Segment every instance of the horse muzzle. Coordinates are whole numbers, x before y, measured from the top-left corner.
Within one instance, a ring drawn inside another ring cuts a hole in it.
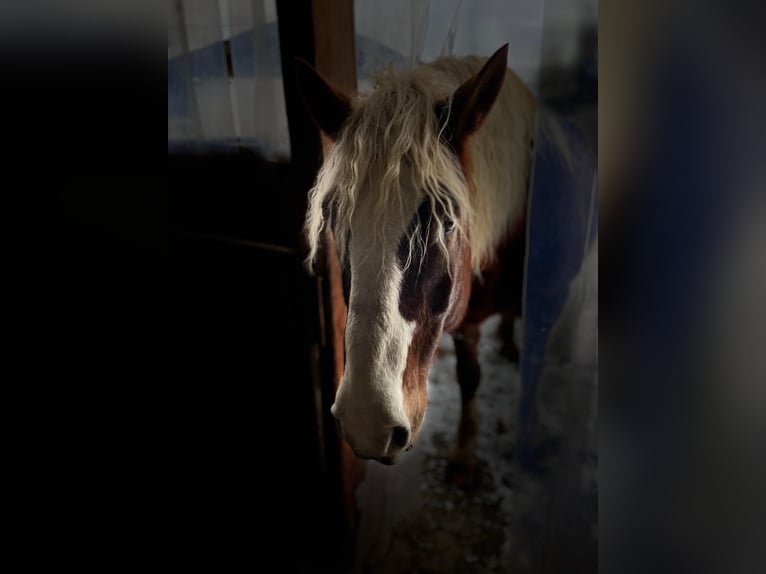
[[[358,458],[375,460],[386,465],[392,465],[396,463],[400,454],[411,447],[411,433],[408,423],[391,426],[375,427],[375,425],[351,425],[349,421],[345,421],[336,415],[336,423],[339,434],[349,445]]]

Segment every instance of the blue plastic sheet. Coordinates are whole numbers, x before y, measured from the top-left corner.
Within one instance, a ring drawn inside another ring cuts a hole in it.
[[[548,116],[545,122],[538,122],[535,159],[529,194],[526,265],[523,310],[523,343],[520,361],[522,392],[520,410],[521,456],[528,461],[534,454],[535,445],[532,441],[538,418],[537,405],[540,377],[550,359],[546,352],[553,328],[571,294],[570,290],[588,251],[597,237],[596,165],[583,134],[574,124],[558,122],[567,145],[562,146],[545,126],[547,121],[558,121]],[[583,326],[595,330],[597,324]],[[568,153],[562,153],[561,149],[568,149]]]

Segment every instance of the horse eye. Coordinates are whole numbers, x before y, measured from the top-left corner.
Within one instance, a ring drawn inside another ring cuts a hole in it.
[[[455,231],[456,226],[454,221],[450,219],[446,219],[448,220],[445,220],[443,225],[445,234],[450,234]]]

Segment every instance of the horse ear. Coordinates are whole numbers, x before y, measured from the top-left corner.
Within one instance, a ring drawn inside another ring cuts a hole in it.
[[[454,92],[445,131],[445,135],[454,149],[459,150],[470,135],[479,128],[489,112],[503,84],[507,69],[508,44],[506,43],[489,58],[479,72],[465,82]],[[436,116],[441,118],[446,109],[446,104],[441,104]]]
[[[351,113],[351,105],[350,98],[340,90],[330,85],[309,63],[299,58],[294,58],[295,63],[294,67],[300,92],[306,107],[318,127],[334,141],[338,136],[342,125]]]

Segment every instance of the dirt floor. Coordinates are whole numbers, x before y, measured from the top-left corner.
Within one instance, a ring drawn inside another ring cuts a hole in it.
[[[483,325],[480,349],[482,380],[479,392],[480,432],[477,451],[479,460],[478,472],[471,487],[459,488],[446,480],[447,454],[456,433],[460,412],[459,388],[456,381],[454,348],[448,335],[441,342],[440,353],[429,380],[429,407],[418,443],[396,466],[386,467],[374,462],[368,463],[366,477],[357,492],[359,514],[355,571],[369,573],[406,573],[595,572],[597,568],[597,514],[596,371],[561,367],[547,370],[540,397],[541,437],[548,448],[539,471],[520,469],[515,453],[519,388],[518,367],[499,355],[500,341],[496,334],[500,317],[492,317]]]

